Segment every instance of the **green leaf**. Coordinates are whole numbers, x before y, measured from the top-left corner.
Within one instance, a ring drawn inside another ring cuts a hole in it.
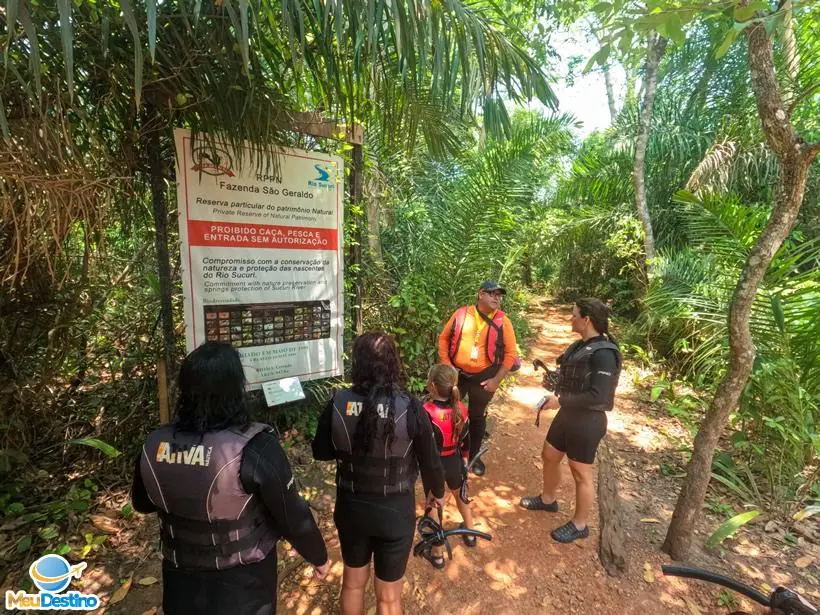
[[[582,71],[585,73],[589,72],[594,66],[596,63],[603,66],[606,62],[610,53],[611,49],[609,44],[606,44],[593,55],[588,62]]]
[[[775,295],[771,295],[771,303],[773,315],[778,329],[781,333],[785,333],[785,321],[783,309],[779,296]]]
[[[96,438],[86,438],[84,439],[80,439],[70,440],[69,443],[82,445],[91,447],[101,451],[107,456],[113,458],[118,456],[122,453],[110,445]]]
[[[57,527],[53,525],[39,529],[38,535],[45,540],[50,540],[58,536],[59,532]]]
[[[129,521],[133,516],[133,506],[129,503],[123,506],[121,511],[122,517]]]
[[[194,7],[194,24],[196,25],[198,22],[201,10],[201,0],[195,0]]]
[[[608,2],[600,2],[594,6],[592,10],[595,13],[602,16],[606,16],[612,12],[612,4]]]
[[[715,58],[719,59],[725,55],[728,51],[738,34],[738,30],[734,29],[730,29],[726,36],[718,48],[715,53]]]
[[[67,544],[62,544],[57,548],[56,553],[59,555],[64,555],[70,552],[71,551],[71,547]]]
[[[16,549],[17,553],[23,553],[29,550],[32,543],[32,535],[26,535],[19,539],[17,543]]]
[[[706,544],[710,547],[715,547],[723,542],[727,538],[744,525],[754,519],[761,514],[761,510],[756,509],[754,510],[745,512],[737,515],[731,518],[720,526],[708,539]]]
[[[685,42],[685,35],[682,28],[681,20],[677,13],[672,13],[669,20],[666,25],[667,37],[677,44],[679,46],[683,46]]]
[[[248,0],[239,0],[239,4],[241,28],[241,38],[240,42],[242,49],[243,60],[247,71],[250,72],[249,53],[249,35],[248,12]]]
[[[71,0],[58,0],[59,19],[61,35],[65,65],[69,95],[73,101],[74,84],[73,83],[73,37],[71,15]]]
[[[820,505],[811,505],[798,512],[793,515],[794,521],[801,521],[820,513]]]
[[[736,22],[744,22],[752,18],[758,8],[753,4],[745,6],[735,6],[733,13],[734,18]]]
[[[92,544],[95,545],[101,545],[108,539],[108,535],[98,535],[93,538]]]
[[[651,401],[657,401],[661,395],[666,389],[666,385],[659,384],[653,386],[651,390]]]
[[[8,50],[14,38],[14,33],[17,20],[17,16],[19,11],[19,0],[7,0],[6,5],[6,21],[8,33],[8,37],[6,43],[6,49]],[[9,60],[9,56],[7,51],[5,58],[7,64]]]
[[[134,74],[135,102],[137,108],[139,108],[141,103],[141,93],[143,77],[143,57],[138,28],[131,0],[120,0],[120,4],[127,27],[131,33],[134,44],[135,69]]]
[[[146,0],[147,20],[149,54],[152,64],[154,63],[155,57],[157,21],[157,0]]]

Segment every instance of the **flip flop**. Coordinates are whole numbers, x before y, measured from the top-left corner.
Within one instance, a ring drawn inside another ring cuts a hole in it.
[[[462,535],[462,539],[466,547],[472,548],[476,547],[477,541],[476,536],[466,535]],[[459,527],[465,528],[465,524],[462,522]]]
[[[570,519],[567,523],[551,532],[552,538],[558,542],[563,543],[570,543],[578,539],[583,539],[589,537],[589,527],[587,526],[580,530],[575,526],[574,522]]]
[[[559,511],[559,506],[557,500],[550,503],[544,503],[541,494],[537,496],[526,496],[520,500],[520,506],[528,510],[550,512],[554,513]]]

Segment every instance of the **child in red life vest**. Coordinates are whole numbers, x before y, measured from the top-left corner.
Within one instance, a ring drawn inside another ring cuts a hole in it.
[[[467,407],[460,401],[460,393],[457,386],[458,371],[450,365],[436,364],[429,370],[427,388],[431,399],[424,404],[424,408],[430,417],[444,470],[447,487],[453,492],[465,528],[472,529],[472,518],[470,506],[460,499],[459,493],[464,477],[463,469],[466,465],[470,448]],[[441,570],[445,565],[443,546],[433,549],[428,558],[433,567]],[[475,547],[477,539],[473,536],[462,536],[465,546]],[[436,510],[430,515],[440,523]]]

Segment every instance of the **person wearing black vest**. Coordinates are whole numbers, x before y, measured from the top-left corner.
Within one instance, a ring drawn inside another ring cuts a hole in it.
[[[276,436],[267,425],[251,422],[245,399],[245,379],[238,352],[227,344],[208,342],[189,353],[181,367],[179,377],[180,394],[174,423],[155,430],[146,439],[136,465],[132,489],[133,508],[142,513],[159,513],[163,564],[163,608],[165,615],[273,615],[277,610],[277,541],[284,537],[314,568],[315,577],[325,579],[329,566],[326,546],[309,508],[296,489],[289,463]]]
[[[403,371],[395,343],[390,336],[375,331],[358,336],[353,345],[351,374],[352,388],[337,391],[321,416],[313,443],[313,455],[318,460],[336,460],[336,481],[337,489],[334,519],[338,531],[344,568],[341,607],[341,615],[362,615],[372,560],[374,567],[378,615],[400,614],[403,579],[415,532],[415,483],[420,469],[426,492],[432,493],[428,503],[444,503],[444,475],[429,418],[421,403],[406,392]]]
[[[587,522],[594,499],[593,475],[594,463],[598,445],[607,432],[607,412],[612,410],[622,362],[620,351],[608,329],[609,308],[598,299],[587,298],[577,301],[572,314],[572,330],[583,338],[573,344],[556,360],[559,366],[556,395],[547,397],[540,409],[559,409],[551,424],[542,450],[543,470],[543,490],[541,495],[523,497],[520,505],[529,510],[558,511],[556,491],[560,481],[560,465],[564,455],[568,456],[570,469],[576,485],[576,504],[573,518],[550,534],[558,542],[567,543],[589,536]]]

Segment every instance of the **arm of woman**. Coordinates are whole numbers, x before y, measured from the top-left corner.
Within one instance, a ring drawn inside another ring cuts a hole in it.
[[[319,419],[316,433],[312,442],[312,450],[314,459],[322,461],[327,461],[335,459],[335,450],[332,440],[332,415],[334,407],[333,399],[331,399],[326,406]]]
[[[278,440],[272,433],[265,431],[254,436],[245,448],[240,467],[240,478],[247,493],[258,494],[264,503],[272,518],[276,528],[308,562],[318,568],[327,562],[328,556],[325,543],[306,502],[298,493],[288,460]]]
[[[136,459],[131,491],[131,499],[133,508],[139,513],[147,514],[159,511],[150,499],[144,484],[141,474],[141,453]]]
[[[443,498],[445,493],[444,484],[444,473],[439,454],[433,434],[433,429],[428,414],[417,400],[412,399],[408,413],[409,423],[415,422],[415,428],[413,436],[413,444],[425,491],[431,491],[436,498]]]

